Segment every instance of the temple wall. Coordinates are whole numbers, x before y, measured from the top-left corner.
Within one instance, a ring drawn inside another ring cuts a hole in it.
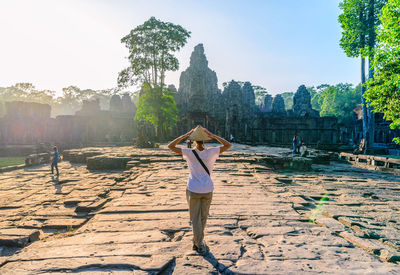
[[[0,119],[0,150],[13,145],[17,146],[34,145],[42,143],[61,145],[67,147],[71,146],[90,145],[103,142],[131,142],[137,135],[137,123],[133,118],[137,107],[127,104],[130,110],[114,111],[103,111],[98,108],[93,108],[93,102],[84,104],[84,108],[75,115],[62,115],[55,118],[50,118],[51,108],[49,105],[29,102],[6,102],[6,115]]]
[[[306,144],[335,144],[339,142],[339,131],[337,125],[337,119],[333,117],[312,118],[292,117],[275,117],[266,116],[256,119],[255,126],[252,130],[252,136],[255,142],[269,144],[278,144],[287,145],[291,144],[294,135],[299,135]]]

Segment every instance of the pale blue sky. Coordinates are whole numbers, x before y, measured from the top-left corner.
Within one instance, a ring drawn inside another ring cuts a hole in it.
[[[61,92],[61,88],[71,85],[76,85],[82,88],[102,89],[115,87],[118,72],[127,65],[127,50],[119,40],[132,29],[152,16],[181,25],[193,33],[187,44],[177,55],[180,62],[180,70],[167,74],[167,81],[178,86],[180,72],[187,68],[193,47],[199,43],[203,43],[210,67],[217,73],[220,88],[222,83],[232,79],[251,82],[265,87],[272,94],[296,90],[299,85],[304,84],[308,86],[325,83],[332,84],[347,82],[355,84],[359,82],[359,60],[346,57],[339,44],[341,30],[337,20],[339,12],[338,6],[339,0],[241,0],[205,0],[199,1],[147,0],[0,0],[0,9],[3,13],[0,17],[0,87],[8,86],[18,82],[31,82],[41,89],[51,89]]]

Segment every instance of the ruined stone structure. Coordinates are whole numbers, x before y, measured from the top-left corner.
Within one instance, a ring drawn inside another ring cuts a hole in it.
[[[286,115],[285,104],[283,99],[281,95],[279,94],[273,98],[272,105],[272,113],[275,115],[280,116],[284,116]]]
[[[264,99],[264,103],[260,109],[255,104],[254,90],[250,82],[246,82],[242,85],[233,80],[227,84],[222,92],[218,89],[217,74],[208,67],[208,62],[204,53],[204,46],[200,44],[195,47],[191,56],[190,65],[181,75],[179,88],[175,98],[179,111],[179,119],[177,127],[177,133],[182,133],[200,124],[214,132],[227,138],[233,135],[236,141],[245,143],[274,144],[290,144],[294,134],[300,135],[307,144],[323,144],[330,145],[339,143],[339,130],[336,117],[319,117],[319,113],[311,108],[311,97],[304,85],[300,86],[295,95],[293,109],[286,112],[284,101],[280,94],[273,98],[269,95]]]
[[[374,117],[374,142],[372,145],[373,150],[369,153],[379,152],[377,153],[383,154],[400,155],[400,146],[393,142],[393,138],[400,136],[400,129],[390,129],[390,121],[385,120],[382,113],[373,113]],[[361,105],[356,107],[353,111],[353,119],[352,124],[348,126],[348,130],[345,142],[356,145],[360,144],[363,134],[362,130],[363,125],[362,120],[362,111]]]
[[[272,110],[272,105],[273,99],[271,95],[267,94],[266,95],[264,98],[264,100],[261,107],[261,112],[271,112]]]
[[[32,144],[40,142],[50,135],[52,125],[52,121],[50,117],[51,109],[50,105],[30,102],[14,101],[12,102],[6,102],[6,115],[2,118],[0,118],[0,144],[4,145],[7,144]]]
[[[319,112],[313,109],[312,110],[311,100],[311,96],[309,92],[304,85],[301,85],[296,92],[293,98],[293,105],[291,114],[294,116],[299,117],[319,117]]]
[[[215,72],[208,68],[208,62],[205,56],[203,45],[200,44],[195,47],[190,59],[190,65],[186,70],[181,73],[179,90],[176,97],[176,101],[179,112],[179,117],[182,117],[178,126],[179,129],[184,128],[186,129],[198,124],[204,125],[212,131],[217,129],[220,126],[218,118],[223,115],[222,110],[217,107],[221,104],[222,98],[221,94],[217,84],[217,76]]]
[[[0,119],[0,145],[4,146],[9,145],[32,145],[43,143],[56,144],[67,147],[85,145],[92,145],[96,143],[109,142],[131,142],[136,137],[137,131],[136,123],[133,119],[136,112],[136,108],[129,95],[124,95],[122,98],[118,95],[114,95],[110,101],[110,111],[101,110],[100,105],[98,100],[88,100],[83,102],[82,109],[77,111],[75,115],[61,115],[54,118],[50,118],[51,108],[49,105],[30,102],[6,102],[6,115]]]

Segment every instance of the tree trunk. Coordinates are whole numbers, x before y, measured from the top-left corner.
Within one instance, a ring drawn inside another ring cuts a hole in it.
[[[368,70],[369,74],[368,78],[372,80],[374,76],[373,59],[373,49],[375,48],[376,38],[376,28],[377,26],[375,22],[376,17],[376,13],[375,11],[376,7],[375,0],[369,0],[368,5],[368,33],[369,31],[368,40],[369,55],[368,58]],[[374,146],[375,122],[375,116],[372,107],[368,107],[368,121],[369,141],[368,143],[370,148]]]
[[[373,147],[375,140],[374,141],[375,129],[375,115],[371,106],[369,106],[368,109],[368,121],[369,139],[369,146],[372,147]],[[371,58],[369,58],[369,79],[373,79],[374,75],[374,69],[373,67]]]
[[[368,135],[369,135],[368,126],[368,119],[367,110],[365,102],[364,94],[366,89],[365,84],[365,59],[362,55],[361,58],[361,96],[362,104],[363,124],[363,137],[365,142],[364,153],[365,155],[367,150],[369,146]]]

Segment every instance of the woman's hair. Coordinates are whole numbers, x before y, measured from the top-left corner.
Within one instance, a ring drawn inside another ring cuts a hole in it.
[[[198,144],[204,144],[204,142],[202,141],[194,141]]]
[[[59,150],[57,148],[57,146],[53,146],[53,150],[55,151]]]

